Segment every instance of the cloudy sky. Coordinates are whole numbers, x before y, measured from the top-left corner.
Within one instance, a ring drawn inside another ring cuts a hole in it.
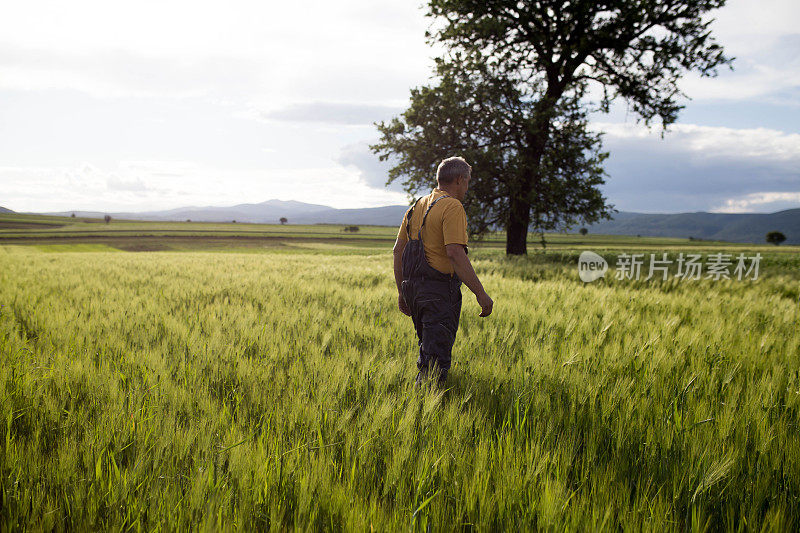
[[[274,198],[352,208],[407,203],[399,187],[385,188],[386,168],[366,147],[379,138],[372,122],[391,118],[407,105],[410,88],[427,83],[436,52],[424,44],[428,22],[418,0],[340,0],[336,2],[186,1],[7,1],[0,9],[0,205],[17,211],[104,210],[147,210],[192,205],[228,205],[259,202]],[[648,212],[715,211],[770,212],[800,206],[800,4],[794,0],[731,0],[717,14],[713,29],[729,55],[736,57],[734,72],[723,70],[716,79],[686,77],[682,87],[692,99],[666,137],[637,125],[623,105],[593,119],[593,127],[605,133],[605,147],[611,152],[605,194],[618,210]]]

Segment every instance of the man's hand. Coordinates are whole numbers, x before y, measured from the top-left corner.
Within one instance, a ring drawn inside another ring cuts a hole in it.
[[[481,313],[478,315],[481,317],[486,317],[490,315],[492,311],[493,307],[493,301],[485,291],[479,296],[475,296],[481,308]]]
[[[446,251],[455,272],[460,280],[476,295],[476,299],[481,308],[480,317],[486,317],[491,314],[493,307],[493,301],[485,291],[474,270],[462,244],[446,244]]]
[[[408,316],[411,316],[411,312],[402,295],[403,294],[398,294],[398,306],[400,311],[404,314]]]

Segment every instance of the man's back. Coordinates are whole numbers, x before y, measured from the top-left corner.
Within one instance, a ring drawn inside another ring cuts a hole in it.
[[[467,221],[465,210],[459,200],[451,196],[438,201],[429,213],[422,231],[422,238],[426,258],[431,267],[445,274],[451,274],[455,271],[446,251],[446,244],[461,244],[466,247],[468,242]],[[436,187],[430,194],[420,199],[414,208],[410,228],[411,239],[416,239],[425,214],[430,204],[448,193]],[[406,228],[408,210],[398,231],[398,240],[404,244],[408,239]]]

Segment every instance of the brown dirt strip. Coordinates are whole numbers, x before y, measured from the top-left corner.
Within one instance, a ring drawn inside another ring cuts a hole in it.
[[[104,244],[114,247],[128,246],[134,249],[143,249],[147,245],[154,246],[163,245],[159,249],[170,249],[163,244],[197,244],[206,242],[210,244],[239,244],[252,245],[262,244],[277,245],[299,241],[311,243],[344,244],[355,245],[370,243],[380,243],[391,244],[394,240],[387,238],[329,238],[293,236],[289,237],[236,235],[230,236],[215,236],[211,235],[195,236],[147,235],[128,236],[83,235],[79,236],[49,236],[35,237],[31,236],[9,237],[0,237],[0,244],[44,244],[85,243]]]

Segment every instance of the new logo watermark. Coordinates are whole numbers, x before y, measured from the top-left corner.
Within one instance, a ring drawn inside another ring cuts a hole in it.
[[[623,253],[617,256],[614,278],[619,280],[628,279],[639,281],[644,271],[647,275],[644,282],[658,276],[663,280],[674,278],[685,280],[711,279],[715,281],[723,279],[733,279],[749,281],[757,280],[761,257],[760,252],[751,257],[741,253],[734,258],[732,254],[719,253],[707,254],[704,263],[702,254],[685,254],[681,252],[675,260],[669,259],[668,253],[662,253],[660,259],[654,254],[635,253],[631,254]],[[585,282],[592,282],[605,276],[609,266],[604,258],[595,252],[584,251],[579,256],[578,267],[580,279]],[[676,264],[676,272],[670,275],[670,266]],[[649,254],[649,259],[645,265],[645,259]]]
[[[602,256],[590,251],[584,251],[580,254],[578,263],[580,279],[585,282],[592,282],[602,277],[604,277],[608,269],[608,264]]]

